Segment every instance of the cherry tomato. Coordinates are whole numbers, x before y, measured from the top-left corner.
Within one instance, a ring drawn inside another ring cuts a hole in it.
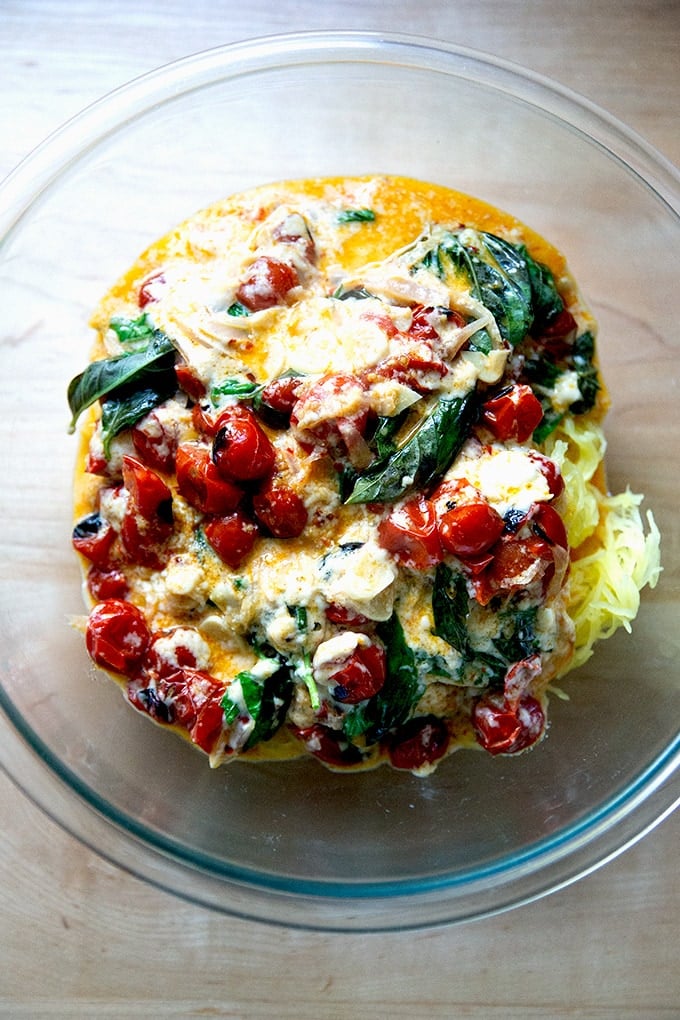
[[[564,490],[564,481],[561,473],[556,463],[551,459],[536,451],[530,451],[528,455],[538,466],[545,479],[549,489],[553,498],[558,498]]]
[[[541,656],[537,653],[515,663],[508,669],[504,678],[504,686],[503,690],[506,707],[515,708],[527,693],[532,683],[540,676],[542,668]]]
[[[129,561],[159,571],[164,565],[166,557],[163,545],[171,530],[171,526],[163,522],[149,522],[132,510],[127,510],[123,517],[120,534],[122,545]]]
[[[166,279],[162,270],[155,270],[144,280],[139,289],[138,296],[138,306],[143,309],[150,303],[158,302],[161,298],[166,284]]]
[[[447,365],[438,357],[426,343],[416,341],[411,349],[404,353],[388,358],[377,367],[374,373],[376,377],[394,379],[421,394],[429,393],[435,386],[430,377],[435,374],[442,378],[448,371]]]
[[[270,481],[263,486],[253,497],[253,510],[261,524],[276,538],[294,538],[299,536],[305,528],[308,518],[308,513],[304,503],[300,496],[290,487]]]
[[[200,401],[205,396],[206,390],[204,383],[196,376],[193,370],[186,363],[180,362],[175,365],[175,373],[178,385],[193,401]]]
[[[260,256],[253,262],[235,294],[236,300],[252,311],[259,311],[282,303],[289,291],[299,283],[298,274],[292,265],[269,256]]]
[[[435,310],[431,307],[426,307],[422,305],[418,305],[413,308],[411,323],[408,330],[408,335],[414,339],[428,341],[439,339],[439,334],[432,324],[430,317]]]
[[[444,721],[431,715],[412,718],[399,728],[390,741],[387,748],[391,764],[397,769],[414,770],[437,761],[445,755],[450,741],[449,731]]]
[[[325,610],[325,615],[329,622],[343,626],[349,629],[366,626],[371,622],[368,617],[337,604],[331,604]]]
[[[487,552],[498,540],[503,532],[505,524],[500,514],[486,502],[480,501],[460,504],[445,512],[439,519],[438,526],[440,540],[445,550],[463,559],[478,557]]]
[[[472,717],[476,738],[480,745],[492,755],[517,753],[529,747],[539,739],[545,728],[545,715],[539,702],[532,695],[527,695],[522,698],[516,708],[509,708],[502,695],[489,695],[480,699],[474,706]]]
[[[237,509],[228,514],[211,519],[205,527],[205,534],[208,541],[217,554],[231,569],[236,570],[252,549],[259,532],[256,524],[247,517],[242,511]]]
[[[380,545],[392,554],[399,563],[416,570],[426,570],[440,562],[443,557],[434,506],[432,502],[424,498],[419,498],[408,502],[395,509],[378,525],[378,540]]]
[[[75,526],[72,535],[72,543],[75,549],[88,560],[100,567],[108,564],[111,549],[116,537],[116,533],[109,523],[102,519],[97,511],[80,520]]]
[[[235,509],[243,496],[243,491],[231,482],[221,476],[211,458],[208,448],[194,444],[181,444],[177,450],[175,463],[178,491],[191,506],[206,514],[225,514]]]
[[[357,747],[349,742],[338,732],[319,724],[302,729],[293,727],[292,731],[304,744],[308,752],[328,764],[339,767],[355,765],[362,761],[361,753]]]
[[[86,644],[88,652],[95,663],[103,668],[127,675],[133,673],[141,664],[146,654],[150,640],[150,633],[142,612],[130,602],[115,598],[98,603],[92,610],[89,616],[86,632]]]
[[[131,429],[131,436],[135,450],[145,465],[153,469],[167,473],[172,470],[177,446],[177,437],[176,430],[164,423],[155,411],[152,411]]]
[[[283,427],[289,423],[292,411],[297,400],[297,396],[302,380],[299,376],[285,376],[271,381],[263,389],[260,395],[260,402],[257,408],[258,413],[266,422],[274,427]]]
[[[155,524],[172,525],[172,492],[158,474],[131,456],[124,456],[122,464],[123,483],[130,495],[130,509],[141,516],[145,521]]]
[[[94,600],[101,601],[114,598],[123,599],[127,596],[129,589],[128,583],[124,573],[120,569],[112,567],[108,568],[103,568],[93,565],[89,570],[87,576],[87,589]]]
[[[206,702],[198,712],[196,721],[189,731],[192,742],[207,753],[211,753],[222,730],[224,722],[224,713],[221,704],[223,692],[221,691],[210,700]]]
[[[482,408],[482,422],[499,441],[515,440],[520,443],[526,442],[542,419],[543,411],[540,403],[528,385],[518,383],[485,403]]]
[[[218,420],[218,429],[213,442],[212,458],[221,476],[230,480],[249,481],[263,478],[270,474],[274,466],[275,458],[274,448],[252,412],[242,405],[234,405],[221,413]]]
[[[342,667],[328,678],[329,687],[333,686],[333,697],[338,701],[348,704],[354,704],[372,697],[383,687],[386,677],[386,658],[384,648],[374,644],[359,646],[348,658]]]
[[[546,538],[551,544],[560,546],[564,549],[568,549],[568,540],[565,526],[561,517],[554,507],[545,503],[535,503],[530,512],[531,521],[534,529],[541,538]]]
[[[564,308],[545,328],[538,342],[549,354],[558,359],[563,358],[570,353],[577,329],[576,319]]]
[[[487,605],[495,595],[521,591],[541,581],[544,591],[554,573],[554,555],[548,542],[536,536],[521,538],[514,535],[504,535],[495,548],[492,562],[481,575],[473,579],[476,600],[483,605]]]
[[[192,650],[181,642],[182,634],[187,631],[191,634],[188,628],[179,627],[166,631],[157,632],[152,635],[145,663],[146,670],[159,677],[167,677],[184,668],[197,669],[198,665],[195,655]],[[159,642],[167,642],[169,638],[173,640],[170,649],[163,654],[159,651]]]

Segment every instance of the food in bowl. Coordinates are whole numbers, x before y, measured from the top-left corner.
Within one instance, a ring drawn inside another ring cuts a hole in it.
[[[82,626],[91,659],[118,681],[132,706],[205,751],[213,767],[232,760],[313,756],[332,769],[354,770],[382,764],[424,775],[460,747],[513,756],[535,746],[546,733],[549,695],[556,680],[588,658],[595,642],[634,619],[641,589],[659,576],[659,535],[650,513],[644,526],[637,495],[606,493],[602,421],[609,403],[596,356],[596,326],[560,252],[515,218],[476,199],[432,184],[385,176],[299,180],[263,186],[216,203],[151,246],[105,296],[92,319],[97,335],[91,363],[68,387],[74,426],[80,418],[81,447],[76,472],[74,545],[81,559],[90,611]]]

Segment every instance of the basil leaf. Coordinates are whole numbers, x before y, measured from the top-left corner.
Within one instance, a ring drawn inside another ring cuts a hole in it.
[[[372,436],[369,441],[370,446],[376,451],[378,457],[381,461],[396,452],[397,447],[393,440],[404,422],[408,412],[408,408],[398,414],[390,417],[384,416],[379,416]]]
[[[375,212],[368,208],[348,208],[337,213],[337,223],[344,224],[354,222],[371,222],[375,220],[376,216]]]
[[[246,710],[255,723],[245,745],[246,750],[263,741],[270,739],[283,723],[292,695],[292,685],[288,671],[282,667],[263,682],[248,671],[239,672],[235,678],[240,684]],[[230,697],[227,689],[221,703],[228,724],[234,722],[242,712],[242,706]]]
[[[584,333],[576,339],[570,359],[577,374],[579,389],[582,399],[571,405],[570,409],[573,414],[584,414],[594,406],[600,386],[598,373],[594,363],[595,343],[593,335],[589,331]]]
[[[494,640],[494,645],[498,652],[508,665],[522,660],[536,653],[539,649],[539,643],[536,633],[536,626],[538,607],[529,607],[507,615],[502,635]]]
[[[564,308],[564,303],[556,287],[553,274],[547,266],[534,260],[529,254],[525,246],[521,244],[518,249],[525,261],[528,273],[531,289],[531,299],[534,318],[534,333],[540,334]]]
[[[72,379],[67,392],[68,403],[73,416],[68,430],[73,433],[78,418],[83,411],[97,401],[125,385],[141,388],[151,385],[155,377],[174,368],[175,351],[171,340],[164,334],[158,331],[148,346],[143,350],[93,362],[88,365],[84,372]]]
[[[146,346],[154,337],[156,330],[145,311],[139,318],[135,320],[120,316],[114,316],[110,321],[109,326],[116,334],[119,340],[123,344],[138,346]]]
[[[150,411],[169,398],[176,389],[174,371],[171,371],[165,387],[158,386],[150,387],[126,393],[117,390],[108,398],[102,400],[102,414],[101,418],[103,447],[105,458],[110,458],[110,441],[122,431],[133,426]]]
[[[349,299],[362,300],[374,297],[375,296],[363,287],[352,288],[347,290],[344,290],[341,284],[332,295],[333,298],[339,300],[345,300]]]
[[[373,502],[393,502],[415,489],[425,489],[445,473],[461,449],[467,437],[476,412],[476,399],[473,393],[463,398],[442,397],[422,419],[415,430],[399,449],[384,462],[380,462],[356,479],[350,495],[345,502],[349,504]]]
[[[469,613],[469,600],[465,578],[461,573],[455,574],[445,563],[440,563],[436,568],[432,598],[432,605],[434,621],[434,633],[458,651],[464,659],[469,659],[473,654],[467,627],[467,620]]]
[[[227,309],[227,314],[234,317],[246,317],[251,314],[250,310],[240,302],[234,301]]]
[[[380,739],[391,729],[399,725],[407,719],[413,706],[421,695],[424,688],[420,680],[414,653],[407,643],[398,615],[395,611],[388,621],[378,624],[377,633],[386,647],[386,681],[380,691],[362,707],[366,726],[365,730],[367,742],[372,743]]]
[[[229,378],[211,390],[211,400],[213,404],[218,404],[220,396],[227,396],[232,395],[249,397],[254,395],[263,388],[258,384],[246,380],[235,378]]]

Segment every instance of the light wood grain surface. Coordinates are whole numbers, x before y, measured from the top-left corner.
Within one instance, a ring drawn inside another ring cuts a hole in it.
[[[617,860],[582,881],[539,902],[483,922],[415,934],[369,936],[290,933],[213,914],[147,886],[96,857],[51,823],[0,773],[0,1017],[121,1017],[336,1018],[368,1014],[382,1018],[631,1018],[680,1017],[680,969],[678,959],[680,884],[676,850],[680,821],[676,815]],[[422,34],[491,52],[556,78],[620,117],[675,162],[680,162],[680,5],[677,0],[327,0],[225,2],[221,0],[105,3],[86,0],[0,0],[0,177],[6,173],[53,129],[88,103],[136,75],[191,52],[251,36],[302,29],[333,28],[392,30]]]

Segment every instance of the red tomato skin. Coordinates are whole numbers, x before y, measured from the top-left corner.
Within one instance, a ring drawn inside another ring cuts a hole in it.
[[[159,571],[164,566],[165,560],[163,545],[171,529],[168,525],[162,522],[150,523],[132,510],[127,510],[123,517],[120,534],[120,538],[127,561]]]
[[[175,462],[178,491],[188,503],[196,509],[206,514],[225,514],[236,509],[243,496],[243,490],[221,476],[211,458],[209,448],[193,444],[182,444],[178,447]]]
[[[237,509],[228,514],[211,519],[205,527],[205,534],[208,541],[218,555],[231,569],[236,570],[251,551],[258,536],[259,532],[256,524],[247,517],[242,511]]]
[[[361,753],[358,748],[345,740],[342,735],[320,724],[314,724],[313,726],[302,729],[295,727],[290,727],[298,739],[302,741],[307,751],[315,757],[329,765],[337,767],[344,767],[358,764],[362,759]]]
[[[261,394],[261,399],[265,405],[279,414],[289,418],[297,400],[297,393],[302,382],[301,378],[294,376],[286,376],[272,381],[265,386]]]
[[[439,518],[438,529],[441,544],[445,550],[463,559],[469,558],[474,559],[489,551],[502,535],[505,526],[504,520],[496,510],[486,502],[478,502],[462,503],[447,511]]]
[[[156,270],[149,275],[143,282],[140,287],[138,293],[138,305],[141,310],[149,304],[159,302],[166,284],[166,278],[162,270]]]
[[[365,627],[371,623],[368,617],[337,604],[331,604],[325,610],[325,615],[329,622],[351,629],[359,627]]]
[[[443,554],[434,506],[431,501],[424,498],[417,498],[394,510],[378,525],[378,540],[380,545],[389,552],[402,565],[416,570],[423,571],[437,565],[443,558]]]
[[[200,401],[205,396],[206,390],[204,383],[194,374],[194,372],[187,364],[180,362],[175,365],[175,373],[178,385],[193,401]]]
[[[92,563],[99,567],[105,567],[109,561],[112,547],[116,537],[116,533],[109,523],[93,514],[86,518],[75,526],[72,538],[72,544],[77,551]],[[94,529],[98,521],[98,526]]]
[[[246,276],[238,288],[235,295],[237,301],[253,312],[259,311],[282,303],[290,290],[299,283],[298,274],[292,265],[269,256],[259,256],[251,265]]]
[[[528,455],[538,466],[545,479],[552,497],[556,499],[563,493],[565,486],[561,472],[555,462],[537,451],[530,451]]]
[[[523,384],[517,384],[488,401],[482,407],[481,421],[501,443],[512,439],[522,444],[529,439],[543,417],[543,411],[540,402],[533,393],[530,386]]]
[[[248,481],[259,480],[269,475],[274,468],[275,458],[274,447],[250,410],[240,405],[234,405],[221,413],[218,419],[216,435],[213,442],[212,459],[221,476],[233,481]]]
[[[506,595],[523,589],[540,579],[545,590],[554,572],[554,555],[548,542],[535,536],[527,538],[519,538],[513,535],[507,535],[502,538],[493,549],[493,560],[487,569],[473,580],[476,600],[482,605],[487,605],[496,594]]]
[[[144,465],[137,459],[130,456],[124,456],[122,464],[123,483],[130,495],[130,509],[141,516],[145,521],[155,524],[167,524],[171,513],[172,493],[170,489],[157,473]]]
[[[253,510],[258,520],[272,536],[283,539],[288,538],[295,538],[301,535],[308,521],[308,512],[302,499],[292,488],[271,481],[263,487],[253,496]]]
[[[124,599],[130,591],[125,575],[120,569],[112,567],[105,568],[94,565],[89,570],[87,576],[87,587],[91,597],[97,601],[102,601],[110,599]]]
[[[103,668],[127,675],[133,674],[144,660],[150,641],[150,632],[142,612],[130,602],[115,598],[96,603],[89,615],[86,632],[86,645],[88,652],[95,663]]]
[[[144,464],[151,469],[167,473],[173,468],[177,443],[176,434],[161,422],[153,411],[132,428],[130,433],[136,452]]]
[[[568,550],[568,541],[566,529],[563,520],[552,505],[544,503],[535,503],[531,509],[529,515],[535,530],[540,537],[545,537],[553,544]]]
[[[391,764],[394,768],[411,771],[433,763],[445,755],[450,742],[450,735],[445,722],[435,716],[428,715],[413,718],[401,726],[388,742],[387,749]]]
[[[383,648],[375,644],[359,647],[349,657],[341,668],[329,677],[329,687],[333,685],[333,697],[338,701],[345,704],[356,704],[377,694],[383,687],[386,677],[386,656]]]
[[[514,754],[526,749],[538,741],[545,729],[545,715],[539,701],[530,695],[525,695],[515,708],[509,707],[502,695],[487,695],[479,700],[474,706],[472,718],[476,738],[480,745],[492,755],[505,754]]]
[[[208,701],[198,712],[196,721],[189,732],[192,742],[208,754],[212,752],[223,727],[224,721],[224,713],[220,703],[222,695],[221,691],[218,696]]]

